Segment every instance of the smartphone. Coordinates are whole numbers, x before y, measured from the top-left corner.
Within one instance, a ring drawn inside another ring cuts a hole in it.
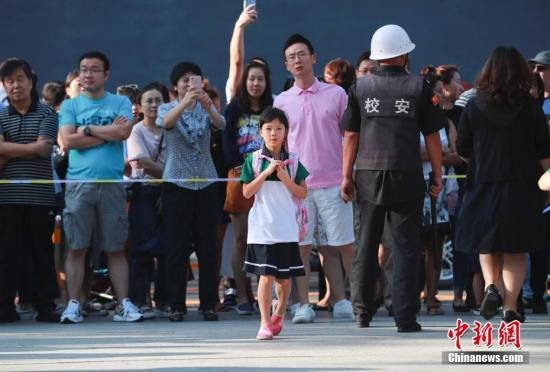
[[[202,88],[202,77],[197,75],[198,76],[190,76],[189,79],[189,85],[194,87],[198,90],[201,90]]]
[[[252,6],[256,7],[256,0],[243,0],[243,9],[245,9],[250,6],[252,5]]]

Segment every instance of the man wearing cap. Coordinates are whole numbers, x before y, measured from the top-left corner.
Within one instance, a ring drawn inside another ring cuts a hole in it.
[[[547,251],[538,251],[536,252],[530,252],[531,267],[530,268],[530,285],[532,290],[531,307],[534,314],[546,313],[546,305],[544,302],[544,297],[546,290],[548,268]],[[550,51],[541,51],[533,58],[528,61],[534,72],[539,75],[544,85],[544,91],[543,110],[550,130]],[[547,222],[550,221],[550,216],[546,215]]]
[[[546,116],[550,118],[550,51],[541,51],[532,59],[528,61],[533,68],[534,72],[539,74],[544,84],[544,97],[543,110]]]
[[[386,25],[376,31],[371,40],[371,59],[379,62],[380,66],[370,74],[360,79],[350,88],[347,108],[342,120],[344,132],[342,197],[349,202],[357,191],[357,202],[362,217],[360,225],[359,243],[354,253],[351,281],[352,301],[358,327],[368,327],[376,310],[375,297],[377,254],[385,222],[392,238],[394,263],[392,297],[394,317],[399,332],[418,332],[422,328],[416,321],[416,314],[420,305],[418,298],[417,271],[421,249],[420,232],[420,217],[425,187],[420,157],[419,134],[424,135],[426,147],[434,174],[434,181],[429,191],[434,197],[442,190],[441,163],[441,145],[438,132],[444,126],[445,118],[441,111],[431,103],[432,92],[422,78],[409,75],[405,69],[408,61],[408,55],[415,47],[404,29],[396,25]],[[351,178],[354,164],[356,168],[355,181]]]

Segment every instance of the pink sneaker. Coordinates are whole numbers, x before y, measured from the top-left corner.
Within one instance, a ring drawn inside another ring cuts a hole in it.
[[[268,325],[269,326],[262,327],[260,328],[256,337],[259,340],[271,340],[273,337],[273,333],[270,326]]]
[[[272,333],[274,336],[278,335],[282,331],[283,325],[283,321],[284,317],[273,314],[271,318],[272,325],[271,328]]]

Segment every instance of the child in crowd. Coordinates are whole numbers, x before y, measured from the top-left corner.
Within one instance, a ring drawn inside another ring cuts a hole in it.
[[[269,106],[262,113],[259,121],[260,133],[264,142],[261,149],[254,152],[246,158],[240,179],[243,184],[243,194],[246,199],[255,196],[254,204],[249,214],[248,221],[247,251],[244,267],[246,272],[260,275],[257,293],[261,317],[261,325],[256,338],[260,340],[269,340],[281,332],[290,289],[289,277],[305,275],[299,252],[299,225],[296,212],[300,213],[299,200],[307,197],[307,188],[304,180],[309,174],[300,162],[295,154],[289,153],[285,150],[286,137],[288,133],[288,119],[283,111]],[[277,304],[270,319],[272,286],[276,282]]]

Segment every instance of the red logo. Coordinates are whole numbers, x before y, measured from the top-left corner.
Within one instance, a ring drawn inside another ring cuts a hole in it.
[[[506,323],[502,321],[500,325],[498,330],[499,340],[499,346],[504,347],[508,346],[510,344],[516,347],[517,350],[521,349],[520,332],[520,322],[516,320],[509,323]]]
[[[473,345],[477,347],[480,347],[482,343],[486,345],[489,349],[492,345],[493,335],[493,326],[489,322],[482,326],[480,322],[474,320],[474,328],[472,329],[475,335],[472,339]]]
[[[470,327],[467,323],[463,323],[461,319],[457,319],[456,327],[454,328],[449,329],[447,335],[450,340],[455,340],[455,346],[458,350],[462,350],[461,342],[460,338],[463,336]]]
[[[447,336],[449,340],[454,340],[456,349],[462,350],[461,338],[465,335],[470,327],[474,333],[474,337],[472,337],[472,343],[475,347],[479,347],[483,344],[489,349],[493,344],[493,334],[494,328],[490,322],[483,324],[475,320],[472,329],[469,324],[465,323],[459,318],[456,322],[456,327],[448,329]],[[501,347],[514,346],[517,350],[521,349],[521,334],[520,329],[521,325],[518,320],[507,323],[501,321],[498,331],[498,345]]]

